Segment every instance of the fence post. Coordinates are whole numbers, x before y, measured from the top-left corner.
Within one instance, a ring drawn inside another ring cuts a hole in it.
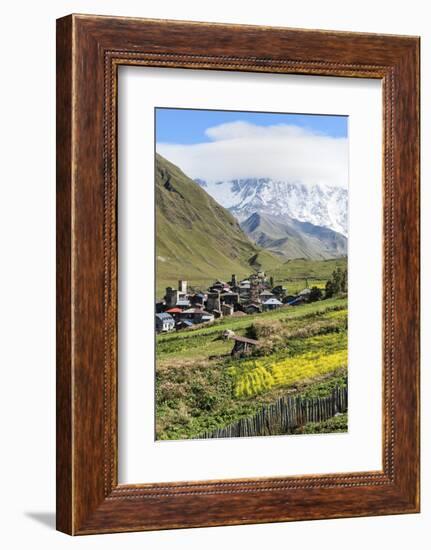
[[[287,433],[310,422],[322,422],[340,412],[345,412],[348,407],[348,387],[337,387],[326,397],[320,397],[305,399],[298,397],[287,396],[279,398],[275,403],[265,406],[253,416],[242,418],[228,426],[204,433],[197,437],[202,439],[228,437],[247,437],[263,435],[274,435],[278,433]]]

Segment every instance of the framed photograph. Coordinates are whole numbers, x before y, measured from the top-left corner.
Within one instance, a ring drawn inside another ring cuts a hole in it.
[[[57,529],[72,535],[99,533],[419,512],[419,37],[76,15],[57,20]]]

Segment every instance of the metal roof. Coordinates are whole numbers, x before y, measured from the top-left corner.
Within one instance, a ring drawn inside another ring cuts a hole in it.
[[[311,290],[308,288],[306,288],[304,289],[298,293],[298,297],[299,296],[307,295],[311,293]]]
[[[271,298],[264,302],[263,301],[263,305],[282,305],[282,302],[275,298]]]
[[[188,326],[193,326],[193,322],[189,320],[181,320],[180,323]]]
[[[173,322],[173,318],[169,313],[163,312],[165,313],[156,313],[155,315],[158,319],[163,321],[164,320],[172,320]]]
[[[299,296],[287,302],[289,304],[287,305],[291,305],[304,300],[304,298],[303,296]]]

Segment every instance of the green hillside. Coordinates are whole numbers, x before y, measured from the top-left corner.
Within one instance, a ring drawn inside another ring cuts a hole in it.
[[[323,289],[327,281],[330,279],[333,272],[336,268],[347,269],[347,257],[337,258],[338,259],[320,260],[296,259],[287,261],[270,272],[274,279],[274,283],[283,285],[287,289],[290,294],[295,294],[306,287],[316,286]]]
[[[274,278],[281,281],[285,278],[288,279],[295,279],[316,278],[328,280],[331,276],[332,272],[338,267],[345,269],[347,268],[347,257],[346,257],[321,261],[317,260],[296,259],[287,261],[273,271]]]
[[[218,278],[227,280],[234,273],[241,277],[247,276],[255,269],[275,270],[283,263],[268,251],[261,249],[251,242],[243,232],[234,217],[203,190],[199,185],[189,178],[176,166],[159,155],[156,155],[156,268],[157,296],[162,297],[166,286],[176,286],[179,279],[186,279],[190,286],[204,288],[211,282]]]

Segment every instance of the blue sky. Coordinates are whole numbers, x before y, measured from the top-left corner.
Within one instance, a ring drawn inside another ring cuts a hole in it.
[[[347,137],[348,116],[328,115],[289,114],[229,111],[156,108],[156,142],[161,143],[190,144],[203,143],[213,141],[205,132],[208,128],[239,121],[262,127],[274,126],[283,124],[298,126],[312,133],[317,133],[336,138]]]
[[[278,181],[292,181],[312,184],[316,183],[347,187],[348,175],[348,159],[347,116],[282,114],[229,111],[157,108],[156,113],[156,151],[178,166],[191,178],[200,178],[208,182],[226,181],[244,178],[271,178]]]

